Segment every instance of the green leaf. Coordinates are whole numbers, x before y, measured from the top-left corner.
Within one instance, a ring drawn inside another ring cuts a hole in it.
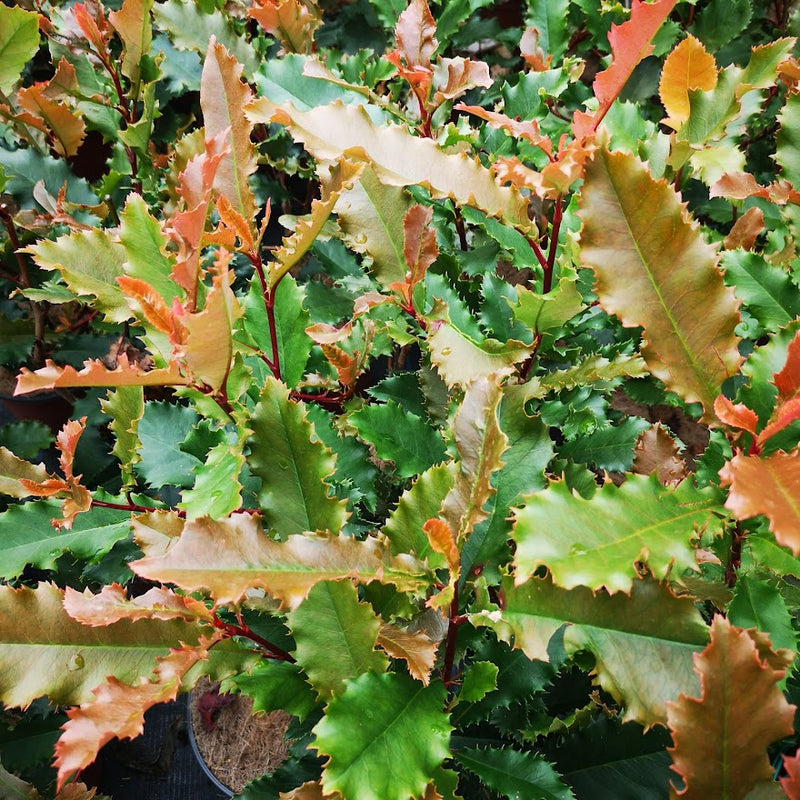
[[[244,67],[246,77],[251,77],[257,69],[259,59],[253,47],[245,37],[238,35],[232,22],[227,15],[216,9],[210,14],[204,13],[200,5],[192,0],[167,0],[167,2],[155,4],[153,9],[155,20],[160,29],[169,35],[176,48],[183,50],[195,50],[205,55],[211,35],[215,37],[218,43],[223,44],[226,48]]]
[[[460,210],[464,220],[472,224],[482,227],[491,238],[501,246],[504,251],[510,255],[514,266],[520,269],[534,267],[538,262],[531,246],[525,236],[514,228],[504,224],[476,209],[467,206]]]
[[[446,496],[450,491],[455,481],[456,467],[455,462],[447,462],[430,468],[419,476],[409,489],[404,492],[382,531],[389,538],[392,554],[408,553],[420,559],[426,559],[433,569],[445,566],[444,557],[431,548],[429,539],[422,529],[423,524],[429,519],[436,517]]]
[[[650,423],[638,417],[627,417],[619,424],[601,428],[585,436],[581,436],[560,446],[559,455],[579,462],[591,464],[599,469],[617,472],[625,472],[630,469],[633,461],[633,449],[639,434],[650,427]]]
[[[26,360],[32,349],[34,341],[34,323],[32,319],[25,317],[11,320],[0,314],[0,360],[5,364],[16,364]]]
[[[25,65],[35,54],[39,45],[39,31],[37,14],[17,6],[0,5],[0,91],[4,94],[9,93],[19,78]]]
[[[584,303],[576,284],[576,278],[562,277],[548,294],[537,294],[521,286],[517,286],[518,302],[511,306],[516,319],[524,323],[536,334],[560,327],[583,309]]]
[[[778,118],[780,125],[776,138],[777,149],[776,147],[775,159],[781,168],[781,176],[796,186],[800,183],[800,95],[791,92],[786,98],[785,103]]]
[[[105,627],[101,636],[91,627],[73,620],[63,608],[63,591],[51,584],[42,583],[35,589],[0,586],[0,698],[7,706],[25,707],[35,698],[45,695],[58,705],[76,705],[93,699],[92,690],[110,675],[130,684],[151,672],[158,657],[166,656],[170,649],[184,643],[189,646],[197,642],[205,626],[176,619],[168,621],[144,618],[134,622],[125,619]],[[20,624],[20,620],[36,620],[36,624]]]
[[[800,559],[796,558],[787,548],[778,545],[773,535],[758,532],[747,536],[744,547],[745,552],[749,551],[757,563],[768,568],[780,576],[800,574]]]
[[[53,433],[48,426],[41,422],[34,420],[22,420],[6,425],[0,426],[0,447],[5,447],[21,459],[32,459],[36,457],[39,451],[48,447],[53,443],[54,437]]]
[[[752,17],[752,0],[711,0],[697,16],[690,31],[712,52],[716,52],[746,29]]]
[[[367,165],[354,186],[342,192],[334,208],[345,240],[350,248],[356,252],[366,254],[371,260],[371,272],[382,287],[388,288],[391,283],[404,281],[407,267],[404,257],[404,216],[413,203],[404,188],[381,183],[373,168]]]
[[[770,635],[772,649],[789,648],[793,653],[797,648],[797,637],[792,625],[792,616],[778,589],[772,584],[754,577],[740,574],[734,588],[734,595],[727,611],[727,617],[734,626],[746,629],[755,628]]]
[[[488,693],[494,691],[497,687],[497,680],[499,672],[498,666],[491,662],[479,661],[472,664],[468,667],[464,674],[460,691],[458,697],[459,701],[475,702],[482,699]]]
[[[188,520],[206,515],[212,518],[223,518],[242,505],[240,475],[245,463],[245,458],[240,447],[224,442],[213,447],[209,452],[205,463],[194,468],[195,476],[194,487],[184,492],[179,507],[186,511]]]
[[[682,693],[695,695],[700,683],[693,669],[693,654],[699,652],[708,640],[707,629],[691,598],[676,598],[663,586],[651,580],[635,580],[630,596],[620,592],[611,596],[604,593],[593,594],[589,589],[579,588],[568,591],[555,586],[548,580],[532,579],[517,587],[509,577],[500,583],[506,603],[501,611],[487,611],[469,615],[473,624],[490,626],[502,640],[510,642],[530,658],[547,660],[549,639],[565,624],[564,645],[568,654],[587,649],[595,656],[595,672],[601,686],[626,707],[623,720],[636,720],[647,726],[666,721],[666,702],[674,700]]]
[[[299,666],[289,662],[270,659],[261,659],[255,668],[248,674],[234,676],[222,684],[222,689],[227,692],[232,686],[253,699],[253,712],[267,712],[282,709],[302,720],[317,706],[316,696],[308,684]]]
[[[725,252],[722,257],[722,265],[725,271],[725,282],[733,288],[736,295],[743,303],[746,310],[768,331],[773,332],[800,316],[800,292],[789,274],[782,269],[769,264],[760,254],[739,249]]]
[[[125,261],[123,268],[125,274],[144,281],[154,288],[169,306],[174,298],[179,296],[181,291],[177,285],[170,277],[174,264],[166,249],[167,241],[160,224],[149,212],[147,204],[139,194],[131,193],[120,216],[120,240],[125,250]]]
[[[312,339],[304,332],[310,323],[308,311],[304,308],[305,290],[299,287],[293,277],[287,274],[277,286],[275,301],[275,319],[277,339],[277,360],[280,365],[281,377],[284,383],[291,388],[295,387],[304,375],[307,361],[313,345]],[[274,360],[275,356],[272,351],[267,314],[260,283],[254,276],[245,303],[244,328],[260,350]]]
[[[24,209],[39,208],[33,197],[34,186],[43,180],[45,188],[50,195],[57,197],[61,189],[66,185],[66,201],[94,205],[100,202],[84,179],[75,176],[66,161],[41,154],[31,148],[10,151],[0,147],[0,166],[4,169],[8,179],[5,191],[13,195],[20,207]]]
[[[407,412],[397,403],[391,401],[381,405],[375,404],[367,405],[350,415],[349,420],[357,430],[359,437],[373,446],[379,458],[395,462],[398,476],[407,478],[424,472],[432,466],[442,462],[446,455],[444,442],[438,431],[430,425],[428,421]]]
[[[523,581],[543,565],[548,567],[556,584],[568,589],[577,586],[628,592],[637,579],[639,563],[645,563],[656,578],[664,579],[674,570],[678,576],[685,570],[698,571],[693,543],[708,524],[719,525],[713,514],[721,510],[721,504],[713,493],[696,489],[689,478],[672,490],[665,489],[654,476],[629,475],[620,488],[609,482],[597,491],[591,501],[573,494],[564,481],[552,482],[548,488],[529,497],[524,507],[515,512],[513,535],[516,544],[515,565],[518,583]]]
[[[0,526],[4,531],[0,546],[0,576],[5,580],[14,580],[21,574],[27,565],[46,570],[55,568],[57,559],[63,554],[69,552],[79,559],[96,562],[109,552],[115,543],[128,537],[130,533],[130,513],[106,508],[94,508],[77,516],[71,529],[58,530],[52,526],[51,519],[60,517],[60,502],[47,500],[11,506],[0,515]]]
[[[382,652],[374,649],[381,623],[368,603],[359,602],[356,587],[350,582],[323,581],[315,585],[304,602],[288,616],[288,622],[296,642],[294,655],[321,699],[326,700],[344,690],[348,681],[368,671],[379,673],[386,671],[388,660]]]
[[[142,386],[121,386],[109,392],[107,399],[99,401],[104,413],[111,418],[109,426],[116,439],[112,452],[120,462],[124,486],[133,484],[133,466],[139,459],[138,447],[140,443],[138,435],[138,425],[144,414],[144,395]]]
[[[44,240],[26,249],[40,267],[47,270],[58,271],[70,290],[80,296],[95,297],[94,306],[103,312],[106,320],[110,322],[123,322],[133,316],[124,296],[115,279],[123,274],[122,266],[125,259],[125,250],[106,231],[94,229],[85,231],[78,231],[59,237],[56,241]]]
[[[546,55],[552,56],[553,63],[557,63],[564,55],[566,51],[569,37],[569,33],[567,27],[569,0],[535,0],[529,2],[525,19],[526,26],[536,28],[539,33],[538,44]]]
[[[134,471],[139,475],[153,488],[171,485],[181,488],[187,488],[193,484],[193,470],[201,463],[199,459],[189,453],[182,450],[180,446],[187,438],[195,425],[200,421],[194,409],[161,402],[147,402],[137,429],[140,445],[138,452],[141,460],[134,465]]]
[[[640,350],[651,372],[688,402],[702,402],[705,421],[714,419],[713,404],[723,382],[738,371],[741,360],[733,330],[738,321],[737,302],[717,271],[717,255],[690,220],[673,188],[652,178],[644,164],[632,155],[599,150],[588,166],[580,201],[581,233],[581,261],[595,271],[595,289],[602,307],[628,327],[643,326],[645,343]],[[652,208],[660,209],[654,219]]]
[[[66,720],[66,714],[54,713],[45,717],[39,717],[29,713],[11,725],[4,720],[0,722],[0,760],[10,769],[21,773],[39,765],[43,765],[52,759],[54,746],[60,735],[60,727]]]
[[[448,716],[443,710],[447,693],[442,683],[437,682],[426,687],[403,674],[388,673],[380,674],[367,673],[349,683],[344,693],[334,697],[328,705],[325,717],[314,728],[316,749],[330,758],[324,768],[322,780],[325,793],[338,791],[350,800],[404,800],[422,795],[438,767],[449,754],[450,727]],[[391,768],[387,769],[387,752],[392,754]]]
[[[346,503],[329,496],[326,480],[335,470],[335,460],[329,450],[316,439],[313,427],[307,418],[304,403],[291,401],[286,387],[273,378],[268,378],[251,419],[250,453],[248,463],[253,473],[262,479],[259,497],[264,521],[280,538],[307,531],[327,531],[338,533],[346,522]]]
[[[538,754],[533,752],[523,752],[507,747],[502,749],[494,748],[461,750],[456,753],[456,760],[464,767],[478,776],[487,787],[512,800],[574,800],[575,795],[563,782],[552,766]]]
[[[424,185],[435,198],[452,197],[457,203],[475,205],[491,215],[503,216],[512,224],[528,228],[527,203],[517,191],[500,185],[489,170],[465,154],[447,153],[432,140],[413,136],[405,127],[392,124],[375,125],[363,106],[348,106],[339,102],[300,112],[290,101],[279,105],[263,96],[252,103],[246,113],[253,122],[277,122],[288,127],[296,141],[300,141],[317,160],[335,160],[346,152],[353,158],[360,147],[359,157],[370,164],[381,182],[394,186]]]

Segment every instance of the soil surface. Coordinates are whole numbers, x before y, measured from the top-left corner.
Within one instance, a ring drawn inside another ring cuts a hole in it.
[[[291,718],[287,712],[279,711],[254,715],[252,711],[252,699],[243,695],[223,696],[229,703],[218,708],[213,716],[212,728],[205,719],[198,708],[201,696],[212,688],[212,684],[204,678],[197,686],[190,698],[190,715],[193,733],[198,749],[210,770],[220,782],[236,793],[240,792],[246,784],[266,773],[274,771],[286,758],[289,744],[283,740]]]

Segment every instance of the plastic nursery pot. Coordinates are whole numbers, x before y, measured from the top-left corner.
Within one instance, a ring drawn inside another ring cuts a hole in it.
[[[187,708],[189,739],[195,756],[211,782],[229,798],[237,794],[251,781],[276,769],[286,758],[289,744],[283,739],[292,716],[282,711],[274,711],[267,714],[252,714],[252,699],[242,695],[219,695],[215,684],[203,678],[187,698]]]

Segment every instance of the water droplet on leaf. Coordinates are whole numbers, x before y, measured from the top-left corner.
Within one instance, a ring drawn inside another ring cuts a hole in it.
[[[442,356],[448,356],[451,354],[452,350],[450,347],[444,347],[441,351]]]
[[[76,671],[82,669],[84,666],[84,659],[81,654],[77,653],[70,658],[67,666],[70,671]]]

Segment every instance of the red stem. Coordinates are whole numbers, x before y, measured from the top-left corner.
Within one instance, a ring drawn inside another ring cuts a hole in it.
[[[547,259],[547,266],[544,274],[543,283],[543,294],[551,292],[555,260],[558,246],[558,241],[561,223],[563,215],[563,199],[559,197],[555,206],[551,228],[549,248]]]
[[[726,567],[724,579],[729,588],[733,588],[736,583],[738,571],[741,565],[742,546],[747,534],[741,531],[738,521],[732,529],[731,538],[731,544],[729,554],[728,563]]]
[[[442,672],[442,680],[446,686],[450,684],[452,680],[452,673],[455,654],[457,634],[460,623],[459,613],[458,615],[459,598],[458,585],[454,585],[454,595],[450,607],[448,630],[446,636],[445,654]]]
[[[230,636],[241,636],[249,639],[264,649],[269,657],[278,660],[294,663],[295,659],[286,651],[270,642],[251,630],[245,624],[237,625],[226,623],[215,616],[214,621],[214,626],[220,629]]]

